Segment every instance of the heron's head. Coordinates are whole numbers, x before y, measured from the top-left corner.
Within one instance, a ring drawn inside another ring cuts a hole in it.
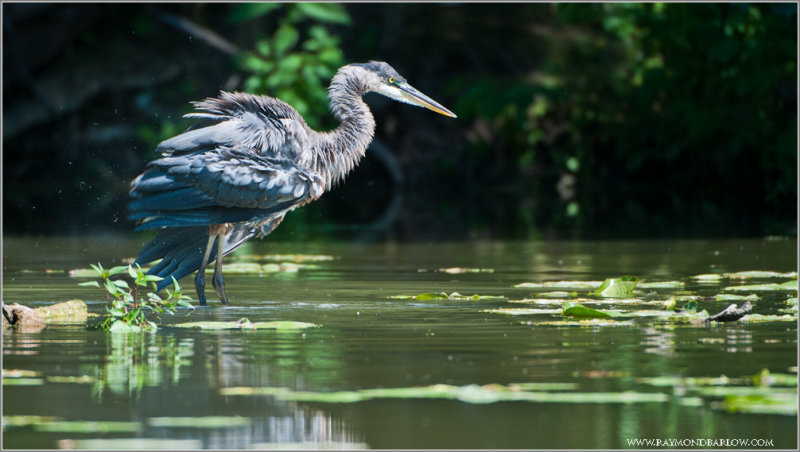
[[[367,90],[381,94],[398,101],[426,108],[441,114],[456,118],[455,114],[432,99],[422,93],[410,85],[403,76],[387,63],[379,61],[371,61],[368,63],[360,63],[351,65],[363,71],[361,76]]]

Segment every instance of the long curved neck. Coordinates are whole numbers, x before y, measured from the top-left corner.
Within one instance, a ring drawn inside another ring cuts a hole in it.
[[[330,108],[333,114],[341,123],[337,128],[329,132],[319,133],[319,144],[316,148],[311,163],[313,169],[323,176],[326,190],[344,178],[358,163],[365,154],[367,148],[373,138],[375,129],[375,122],[371,112],[362,97],[368,90],[358,75],[357,68],[350,66],[345,66],[340,69],[334,77],[329,88]]]

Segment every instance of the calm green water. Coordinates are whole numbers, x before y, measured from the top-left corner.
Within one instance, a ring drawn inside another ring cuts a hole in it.
[[[638,319],[631,325],[615,327],[537,324],[536,319],[559,320],[561,315],[506,316],[484,310],[524,306],[507,302],[530,297],[535,290],[513,287],[517,283],[562,280],[596,280],[631,274],[646,280],[682,280],[693,292],[713,296],[721,286],[692,284],[689,275],[750,270],[792,271],[797,269],[796,240],[591,242],[475,242],[436,244],[294,244],[255,242],[228,262],[254,255],[300,253],[336,257],[292,273],[225,275],[232,308],[220,307],[209,284],[209,307],[162,318],[164,324],[203,320],[290,320],[316,323],[322,327],[293,332],[257,331],[201,332],[166,327],[153,334],[112,335],[78,325],[51,325],[39,333],[3,332],[3,369],[33,371],[31,385],[3,383],[3,448],[56,448],[62,445],[105,448],[134,447],[252,448],[303,443],[304,447],[435,448],[625,448],[632,438],[691,439],[766,439],[776,448],[797,448],[797,415],[731,413],[715,408],[715,399],[702,397],[687,405],[678,390],[643,384],[638,378],[659,376],[734,377],[756,374],[766,367],[774,373],[788,373],[797,363],[797,322],[737,323],[699,326]],[[145,239],[5,239],[3,245],[3,301],[37,306],[78,298],[86,301],[91,312],[104,313],[102,294],[62,272],[100,261],[107,267],[134,256]],[[668,395],[665,401],[641,403],[586,403],[502,402],[482,404],[432,399],[380,399],[349,403],[293,402],[269,396],[231,396],[219,394],[222,387],[285,387],[292,390],[321,392],[410,386],[530,383],[535,382],[573,382],[576,392],[660,392]],[[75,424],[7,426],[5,421],[16,415],[52,416],[62,421],[127,421],[121,432],[71,431]],[[508,300],[398,300],[388,296],[428,292],[503,295]],[[762,293],[753,312],[775,315],[791,293]],[[205,426],[198,421],[182,427],[173,417],[230,416]],[[494,272],[451,274],[437,270],[454,267],[483,268]],[[715,314],[729,303],[702,301],[700,307]],[[123,443],[69,442],[119,438]],[[146,443],[145,438],[179,442]]]

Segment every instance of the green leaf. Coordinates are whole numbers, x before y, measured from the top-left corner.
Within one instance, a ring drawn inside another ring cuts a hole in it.
[[[688,313],[692,314],[697,312],[698,305],[697,301],[693,300],[691,300],[682,307],[679,311],[682,312]]]
[[[344,25],[349,25],[351,21],[350,17],[342,5],[334,3],[296,3],[295,7],[303,16],[323,22],[334,23]]]
[[[723,288],[722,291],[736,291],[740,292],[745,291],[781,291],[786,290],[795,291],[798,289],[797,280],[791,280],[780,284],[775,283],[757,284],[745,285],[731,286]]]
[[[141,424],[137,422],[119,421],[55,421],[43,423],[34,424],[35,431],[52,432],[77,433],[81,434],[96,433],[127,432],[135,432],[141,430]]]
[[[129,289],[129,287],[128,283],[124,280],[115,280],[111,282],[116,286],[123,289]]]
[[[120,291],[117,287],[112,281],[106,279],[105,283],[105,287],[107,291],[108,291],[110,295],[115,296],[120,293]]]
[[[122,273],[128,271],[129,266],[116,266],[108,270],[108,275],[111,276]]]
[[[603,297],[618,298],[627,298],[633,296],[633,291],[639,279],[633,276],[626,276],[624,277],[607,279],[595,290],[595,294]]]
[[[91,286],[100,288],[101,287],[98,281],[88,281],[90,282],[85,282],[77,284],[80,286]]]
[[[564,316],[587,318],[608,318],[617,317],[621,315],[619,312],[609,312],[597,310],[575,303],[565,301],[562,306]]]
[[[278,28],[278,29],[274,34],[272,39],[275,51],[275,56],[282,56],[286,51],[295,46],[299,38],[299,33],[296,28],[288,24],[286,24]],[[278,63],[280,66],[280,61]]]
[[[237,23],[246,21],[261,17],[282,6],[280,3],[244,3],[240,4],[237,4],[233,9],[228,18],[228,23]]]

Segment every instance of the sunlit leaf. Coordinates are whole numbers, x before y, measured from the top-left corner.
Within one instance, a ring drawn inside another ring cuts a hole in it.
[[[626,298],[631,297],[639,279],[633,276],[624,276],[626,277],[612,278],[607,279],[595,290],[595,294],[603,297],[620,298]]]
[[[536,289],[551,288],[580,289],[597,289],[603,282],[601,281],[549,281],[538,283],[529,282],[525,282],[517,284],[513,287],[524,288],[532,288]]]
[[[124,280],[115,280],[111,282],[116,286],[123,289],[129,289],[129,287],[128,283]]]
[[[228,18],[228,23],[237,23],[261,17],[276,9],[282,7],[281,3],[265,3],[259,2],[257,3],[241,3],[235,5]]]
[[[113,276],[124,272],[127,272],[129,267],[127,266],[116,266],[108,270],[108,274],[109,276]]]
[[[563,309],[540,309],[518,308],[499,308],[497,309],[491,309],[483,310],[482,312],[492,313],[496,314],[513,315],[524,315],[557,314],[562,313]]]
[[[295,4],[298,10],[304,15],[308,17],[319,21],[344,25],[349,25],[352,21],[342,5],[335,3],[308,3],[302,2]]]
[[[736,413],[771,414],[797,416],[798,412],[798,398],[796,394],[774,394],[752,395],[728,395],[721,404],[711,404],[712,408],[722,409],[729,412]]]
[[[449,274],[477,273],[493,273],[495,269],[487,268],[476,268],[454,267],[450,267],[437,270]]]
[[[77,284],[80,286],[90,286],[99,288],[101,287],[98,281],[90,281],[81,283]]]
[[[741,272],[725,273],[724,275],[731,279],[744,279],[767,278],[797,278],[798,274],[797,272],[788,272],[762,271],[743,271]]]
[[[291,48],[295,46],[299,38],[299,33],[295,27],[289,24],[284,24],[273,34],[273,46],[277,57],[282,55]],[[280,59],[278,63],[279,66],[284,62]]]
[[[619,317],[622,313],[614,311],[602,311],[589,308],[580,304],[565,301],[562,306],[562,312],[564,316],[572,317],[591,318],[606,318]]]
[[[791,291],[798,291],[798,285],[797,280],[791,280],[780,284],[774,283],[757,284],[747,285],[729,286],[722,289],[724,291],[782,291],[786,290]]]
[[[711,284],[714,283],[719,283],[723,279],[723,275],[719,274],[700,274],[692,276],[692,278],[701,283]]]
[[[80,376],[47,376],[45,380],[49,383],[74,383],[81,384],[92,383],[96,380],[93,376],[85,375]]]
[[[141,430],[141,424],[137,422],[115,421],[52,421],[32,424],[36,431],[49,432],[80,433],[101,433],[124,432],[135,432]]]
[[[6,378],[4,375],[2,382],[2,386],[36,386],[45,384],[43,378]]]
[[[57,421],[61,420],[61,418],[52,416],[28,415],[11,415],[2,417],[2,430],[4,431],[12,427],[20,427]]]
[[[715,301],[721,302],[726,301],[758,301],[760,297],[756,294],[747,295],[747,296],[742,295],[728,294],[718,294],[714,296]]]
[[[639,282],[634,286],[643,289],[655,289],[659,288],[668,289],[681,289],[685,288],[685,283],[681,281],[656,281],[654,282]]]

